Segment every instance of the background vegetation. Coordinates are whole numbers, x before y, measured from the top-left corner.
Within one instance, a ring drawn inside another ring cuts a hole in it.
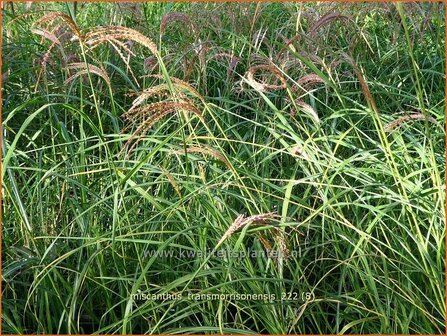
[[[445,329],[445,3],[183,3],[15,3],[4,3],[2,41],[2,197],[2,333],[259,333],[270,334],[360,333],[441,334]],[[188,294],[270,294],[277,300],[190,300]],[[181,258],[180,251],[271,252],[266,256],[235,258],[204,254]],[[133,300],[139,294],[183,294],[182,300]],[[151,255],[155,251],[175,251],[173,256]],[[281,300],[284,292],[298,294]]]

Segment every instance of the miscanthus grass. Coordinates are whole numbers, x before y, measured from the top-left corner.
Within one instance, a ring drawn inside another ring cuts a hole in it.
[[[444,3],[196,3],[30,3],[10,2],[3,5],[2,74],[2,330],[6,334],[112,334],[259,333],[266,334],[442,334],[445,329],[445,9]],[[207,293],[218,299],[205,300]]]

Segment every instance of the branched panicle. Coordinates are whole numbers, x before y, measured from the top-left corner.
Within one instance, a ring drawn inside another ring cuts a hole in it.
[[[228,169],[232,171],[234,170],[230,163],[223,154],[212,148],[208,146],[203,145],[199,146],[196,146],[188,147],[184,150],[179,150],[174,153],[181,154],[185,152],[189,153],[201,153],[205,155],[208,155],[215,158],[216,160],[220,161],[226,165]]]
[[[160,24],[160,35],[164,35],[165,33],[166,28],[169,23],[175,21],[180,21],[187,24],[191,29],[193,34],[197,36],[197,29],[196,29],[194,24],[191,20],[188,15],[183,13],[177,12],[170,12],[163,16],[163,17]]]
[[[389,123],[384,126],[384,131],[386,132],[390,132],[394,129],[399,127],[405,122],[411,120],[426,120],[433,123],[436,123],[436,120],[432,117],[428,117],[426,118],[423,114],[418,112],[415,112],[401,117]]]
[[[323,79],[321,79],[318,75],[314,74],[308,74],[298,79],[297,84],[292,86],[291,91],[293,92],[297,92],[300,96],[303,92],[304,94],[303,89],[308,89],[312,86],[316,84],[323,84],[325,83]]]
[[[273,248],[271,244],[266,238],[261,235],[259,235],[258,238],[259,240],[266,250],[269,255],[272,250],[273,250]]]
[[[361,87],[367,101],[370,107],[373,111],[374,112],[378,114],[380,112],[379,111],[376,105],[375,100],[371,93],[369,89],[369,87],[365,79],[363,74],[357,64],[352,57],[346,54],[343,54],[344,58],[353,66],[354,70]]]
[[[310,84],[320,83],[324,83],[324,80],[316,74],[309,74],[300,78],[297,82],[299,85],[304,86]]]
[[[60,46],[62,45],[58,37],[52,32],[40,27],[35,27],[37,28],[31,28],[31,32],[32,32],[37,35],[39,35],[43,37]]]
[[[247,79],[251,86],[253,86],[257,90],[261,92],[273,91],[286,88],[287,84],[286,80],[280,71],[273,65],[263,64],[265,65],[257,65],[252,67],[248,69],[247,74]],[[279,80],[281,84],[278,85],[259,81],[254,78],[256,73],[260,71],[263,71],[268,74],[273,74],[274,77]]]
[[[230,76],[237,65],[240,61],[240,58],[232,54],[223,52],[222,53],[218,53],[214,54],[211,58],[220,59],[229,59],[229,64],[227,68],[227,76]]]
[[[220,245],[223,241],[229,237],[234,233],[240,229],[241,229],[247,225],[253,224],[258,225],[266,224],[269,221],[279,218],[281,216],[273,212],[268,213],[260,214],[246,217],[242,214],[238,216],[224,234],[219,241],[217,245]]]
[[[125,27],[117,26],[106,26],[97,28],[91,31],[85,35],[85,43],[92,49],[103,43],[110,43],[110,41],[123,40],[126,42],[129,41],[133,41],[149,49],[153,55],[158,55],[158,50],[156,44],[149,38],[137,31],[133,29]]]
[[[201,119],[203,121],[202,113],[192,102],[185,100],[180,101],[164,101],[153,103],[138,107],[132,108],[122,115],[128,122],[127,127],[122,131],[124,131],[135,125],[138,125],[136,129],[132,134],[121,151],[120,154],[127,148],[129,148],[129,154],[136,145],[147,133],[155,124],[168,114],[178,111],[184,111],[191,112]],[[132,146],[129,145],[136,139]]]
[[[59,18],[60,19],[67,24],[67,25],[78,39],[82,40],[83,37],[79,28],[77,25],[70,16],[67,15],[62,13],[57,12],[55,13],[51,13],[43,16],[35,21],[34,20],[33,26],[40,27],[45,24],[50,24],[54,23],[55,20]]]
[[[65,80],[64,84],[66,85],[78,77],[85,74],[92,73],[97,75],[105,80],[108,85],[112,85],[109,77],[104,69],[93,65],[82,62],[78,62],[76,63],[72,63],[67,65],[67,69],[72,70],[79,70],[71,76]]]
[[[285,239],[284,232],[283,232],[279,230],[275,230],[277,231],[275,237],[275,239],[278,245],[281,256],[285,259],[287,259],[289,256],[290,252],[287,246],[286,237]]]
[[[316,22],[313,25],[310,29],[309,35],[313,38],[315,37],[318,30],[323,26],[327,24],[332,21],[339,19],[347,20],[351,19],[348,16],[340,14],[341,13],[329,13],[323,16]]]
[[[202,119],[202,115],[201,111],[196,108],[194,104],[190,102],[185,100],[186,101],[175,102],[177,101],[165,101],[157,102],[138,107],[131,109],[122,115],[128,120],[132,120],[139,116],[149,117],[155,114],[163,112],[170,112],[178,110],[184,110],[192,112]]]
[[[127,69],[139,87],[138,81],[130,65],[130,57],[135,55],[131,49],[131,44],[134,42],[139,44],[149,49],[154,56],[158,56],[158,50],[156,44],[149,38],[134,29],[118,26],[102,26],[104,27],[99,27],[87,33],[84,38],[84,42],[88,46],[90,51],[103,44],[108,44],[112,46],[126,65]],[[127,56],[126,58],[125,52]]]
[[[168,84],[160,84],[149,88],[140,93],[138,97],[132,102],[132,105],[128,112],[128,113],[133,110],[140,105],[145,101],[150,98],[154,96],[158,97],[168,95],[170,89]]]
[[[204,97],[190,84],[178,78],[171,76],[169,78],[173,84],[174,88],[181,90],[185,90],[192,94],[194,96],[200,99],[203,104],[205,101]],[[161,75],[148,75],[142,77],[148,77],[155,78],[163,80],[166,79]]]
[[[277,60],[281,59],[282,55],[288,50],[293,43],[301,40],[302,39],[302,35],[300,34],[298,34],[293,37],[284,41],[285,42],[284,45],[281,50],[277,53],[276,58]]]
[[[164,174],[167,178],[173,188],[179,197],[182,198],[182,195],[178,184],[172,175],[169,171],[162,167],[161,168],[161,169]]]

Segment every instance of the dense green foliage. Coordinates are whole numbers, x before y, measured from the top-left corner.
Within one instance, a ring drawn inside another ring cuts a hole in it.
[[[445,321],[445,5],[441,3],[368,4],[306,3],[152,3],[4,3],[2,41],[2,201],[2,333],[262,333],[266,334],[367,333],[444,333]],[[143,35],[110,28],[92,33],[99,26],[125,26]],[[161,95],[149,94],[137,106],[136,97],[150,87]],[[236,252],[258,252],[258,256],[235,256]],[[224,294],[211,300],[194,294]],[[254,225],[239,225],[242,214]],[[262,293],[261,300],[242,296]],[[160,295],[145,300],[141,295]]]

